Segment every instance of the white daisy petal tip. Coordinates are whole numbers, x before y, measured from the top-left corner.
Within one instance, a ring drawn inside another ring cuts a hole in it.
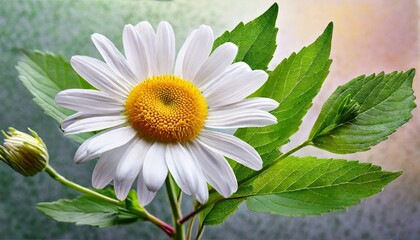
[[[70,64],[71,64],[74,69],[76,67],[74,66],[80,63],[80,60],[82,56],[78,55],[74,55],[76,56],[72,56],[70,59]]]
[[[97,33],[93,33],[91,36],[92,43],[93,41],[94,43],[97,42],[101,41],[105,36],[104,36],[101,34]]]
[[[110,182],[111,181],[107,182],[109,181],[104,181],[101,177],[96,174],[95,176],[93,173],[92,178],[92,187],[96,189],[102,189],[106,187]]]
[[[159,28],[160,27],[171,28],[172,30],[172,25],[167,21],[160,21],[158,27]]]
[[[216,48],[216,49],[221,47],[226,51],[232,51],[236,57],[238,50],[238,46],[235,44],[231,42],[227,42],[225,43],[224,43]]]
[[[74,162],[79,165],[87,161],[91,160],[100,156],[100,154],[99,153],[95,153],[91,151],[87,148],[82,148],[82,145],[76,152],[74,158]]]
[[[93,156],[89,156],[88,152],[86,150],[84,151],[76,152],[75,156],[74,157],[74,162],[77,164],[81,164],[91,159],[96,158]]]
[[[135,28],[134,27],[132,24],[126,24],[123,29],[123,35],[127,34],[128,31],[132,31],[130,30]]]
[[[279,107],[280,103],[270,98],[265,98],[264,101],[266,105],[266,107],[261,110],[271,111],[277,109]]]
[[[144,206],[148,205],[154,198],[157,192],[150,191],[146,186],[144,182],[144,180],[141,170],[137,181],[137,194],[139,203]]]
[[[114,180],[114,188],[117,199],[121,200],[121,201],[125,200],[128,195],[129,192],[131,188],[132,184],[133,183],[122,180]]]
[[[213,34],[213,31],[211,27],[207,25],[203,24],[197,29],[200,31],[205,31],[210,33]]]
[[[141,205],[144,206],[148,205],[154,198],[157,192],[148,191],[146,194],[146,192],[142,192],[138,191],[137,194],[138,200]]]
[[[262,82],[263,80],[264,84],[268,79],[268,73],[262,70],[253,70],[253,71],[255,74],[255,78],[261,79]]]
[[[253,161],[251,166],[250,164],[249,166],[250,168],[256,171],[258,171],[262,169],[263,165],[262,159],[260,157],[259,160]]]
[[[148,152],[145,157],[143,168],[142,170],[143,182],[149,191],[156,192],[160,189],[164,182],[168,174],[168,169],[166,165],[165,157],[166,145],[159,143],[154,143],[150,148]]]
[[[209,197],[209,194],[207,186],[206,181],[203,179],[198,187],[197,192],[195,195],[198,201],[203,204],[204,203],[206,203]],[[200,170],[200,175],[204,175],[203,174]]]
[[[206,203],[208,200],[209,195],[208,194],[208,190],[206,190],[207,194],[201,193],[199,193],[195,195],[198,202],[200,202],[202,204]]]

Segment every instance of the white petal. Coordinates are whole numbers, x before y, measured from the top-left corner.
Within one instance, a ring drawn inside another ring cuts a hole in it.
[[[250,98],[242,100],[238,102],[230,104],[212,108],[212,110],[217,111],[225,110],[228,111],[235,109],[238,110],[251,109],[255,109],[265,111],[271,111],[275,109],[279,106],[279,103],[274,100],[270,98],[256,97],[252,98]]]
[[[137,186],[137,194],[139,203],[143,206],[145,206],[149,204],[154,198],[156,194],[156,192],[153,192],[148,189],[144,183],[144,179],[142,175],[142,171],[141,170],[138,177]]]
[[[130,68],[136,77],[136,81],[137,83],[147,78],[148,76],[148,63],[143,41],[139,35],[137,31],[134,26],[130,25],[126,25],[123,31],[123,41],[124,51]]]
[[[66,129],[69,125],[73,124],[73,123],[83,119],[91,117],[97,116],[99,115],[88,113],[84,113],[78,112],[76,113],[71,115],[65,118],[61,124],[61,129]]]
[[[195,77],[197,73],[200,69],[203,64],[209,56],[213,46],[214,38],[213,32],[211,28],[207,26],[203,25],[200,27],[192,38],[191,41],[185,51],[185,55],[183,60],[182,69],[182,75],[183,79],[190,81],[195,83]]]
[[[121,125],[127,122],[126,117],[124,116],[118,115],[116,116],[97,116],[83,119],[76,121],[69,125],[64,119],[63,124],[68,127],[64,128],[63,129],[65,133],[66,134],[74,134],[78,133],[87,132],[97,131],[117,126]],[[73,119],[70,120],[73,121]]]
[[[229,129],[229,128],[225,129],[221,129],[206,127],[204,128],[211,131],[215,131],[231,135],[234,135],[237,130],[237,128],[233,128]]]
[[[175,75],[180,76],[182,79],[183,77],[183,64],[186,50],[191,42],[192,39],[194,38],[197,31],[197,29],[193,31],[192,31],[187,38],[179,51],[176,60],[175,67],[174,71]]]
[[[267,73],[261,70],[251,70],[247,64],[241,62],[233,64],[221,75],[216,79],[215,79],[213,84],[208,87],[203,91],[203,95],[206,99],[209,106],[212,107],[217,107],[237,102],[242,100],[260,88],[266,81],[268,77]]]
[[[130,189],[134,181],[138,175],[143,165],[144,159],[151,145],[146,141],[141,139],[135,138],[121,158],[117,168],[115,177],[114,182],[115,194],[119,200],[124,200],[127,196]]]
[[[124,109],[122,100],[117,98],[118,99],[113,99],[103,92],[98,91],[94,90],[78,89],[69,89],[60,92],[56,95],[55,100],[57,104],[66,108],[72,109],[76,111],[100,113],[115,113],[120,112]]]
[[[236,109],[220,110],[218,111],[211,108],[210,107],[207,118],[205,122],[205,127],[220,129],[226,129],[248,127],[261,127],[273,124],[275,124],[277,121],[276,117],[266,111],[255,109]]]
[[[136,136],[137,132],[130,126],[120,127],[115,129],[111,129],[100,133],[87,139],[77,150],[74,157],[74,161],[78,164],[97,157],[101,154],[105,152],[116,148],[121,146],[125,144],[131,140]]]
[[[223,44],[214,50],[214,51],[206,60],[203,64],[200,69],[197,73],[194,79],[194,82],[199,88],[208,83],[213,79],[217,77],[223,73],[227,68],[227,67],[231,65],[235,58],[238,51],[238,47],[234,44],[229,42]]]
[[[102,154],[99,159],[93,171],[92,178],[92,186],[98,189],[102,189],[105,187],[114,179],[117,167],[120,160],[126,149],[127,144],[120,147],[109,151]]]
[[[166,161],[168,168],[172,175],[174,179],[183,192],[189,195],[193,194],[196,195],[200,194],[200,198],[204,198],[203,193],[203,187],[208,188],[205,186],[206,182],[200,168],[197,164],[192,158],[190,154],[184,148],[179,142],[174,144],[168,144],[166,151]]]
[[[156,54],[158,69],[160,75],[168,74],[172,74],[175,60],[175,37],[174,32],[171,26],[168,22],[162,21],[159,25],[157,29],[156,36]]]
[[[199,202],[202,204],[206,203],[209,197],[209,191],[208,193],[207,182],[206,184],[204,173],[203,174],[201,170],[200,172],[201,176],[202,176],[202,180],[199,183],[197,191],[195,195],[196,198],[198,202]]]
[[[90,113],[78,112],[65,118],[61,124],[61,128],[63,129],[67,129],[66,128],[74,123],[84,119],[95,117],[104,116],[117,116],[121,115],[120,113],[114,114],[105,113],[101,114],[95,113]]]
[[[221,155],[201,146],[198,142],[192,142],[188,147],[189,151],[193,153],[194,159],[196,159],[200,166],[207,180],[220,194],[226,198],[230,196],[233,193],[237,191],[238,186],[236,178],[232,169],[224,157]]]
[[[247,73],[252,71],[251,69],[246,63],[242,62],[237,62],[228,66],[222,74],[208,82],[200,89],[204,92],[203,93],[204,97],[208,97],[208,95],[214,94],[215,91],[221,87],[222,81],[224,81],[224,79],[228,79],[232,78],[240,76],[238,75],[243,75]]]
[[[78,74],[80,74],[82,77],[96,88],[109,94],[109,95],[119,97],[123,99],[127,97],[129,92],[131,88],[129,84],[123,80],[112,71],[105,63],[94,58],[89,57],[85,56],[73,56],[71,59],[71,64]]]
[[[144,47],[146,54],[148,62],[148,77],[154,76],[155,75],[159,75],[158,64],[157,66],[156,50],[155,45],[156,39],[156,35],[153,28],[148,21],[144,21],[139,23],[135,26],[135,28],[139,34],[139,35],[143,41]]]
[[[93,42],[105,61],[111,69],[120,74],[122,78],[126,79],[127,81],[133,85],[136,85],[135,77],[133,73],[130,69],[127,61],[121,53],[109,39],[104,36],[96,33],[91,36]]]
[[[155,142],[151,147],[146,156],[144,161],[144,165],[142,171],[143,176],[144,180],[144,183],[150,191],[156,192],[160,189],[164,182],[168,174],[168,169],[166,165],[165,158],[166,144]]]
[[[260,170],[262,167],[262,160],[257,151],[251,146],[240,139],[234,136],[214,131],[202,130],[197,140],[202,145],[218,153],[231,158],[241,164],[250,168],[254,170]]]

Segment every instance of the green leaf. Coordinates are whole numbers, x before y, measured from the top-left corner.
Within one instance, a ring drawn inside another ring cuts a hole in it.
[[[237,210],[239,206],[244,200],[245,199],[234,199],[230,200],[222,200],[215,204],[210,208],[208,208],[206,212],[204,214],[203,224],[206,225],[217,225],[222,223],[232,214]]]
[[[204,209],[204,210],[200,212],[200,218],[201,222],[205,225],[215,225],[223,223],[226,219],[236,211],[241,203],[246,199],[242,198],[230,199],[225,199],[216,192],[212,192],[209,197],[210,201],[217,199],[218,201],[214,204],[212,204]],[[235,196],[242,195],[248,195],[252,193],[252,186],[247,186],[239,189],[235,194]]]
[[[277,117],[278,123],[274,125],[261,128],[250,128],[238,129],[235,135],[253,146],[259,153],[263,160],[263,169],[257,172],[238,164],[232,163],[239,185],[239,193],[243,188],[241,184],[264,172],[270,164],[280,156],[278,148],[288,142],[290,137],[298,130],[304,116],[312,104],[312,101],[319,91],[321,86],[329,72],[331,61],[329,58],[333,28],[333,24],[331,22],[322,34],[315,42],[308,46],[303,48],[300,52],[292,54],[289,58],[284,60],[269,74],[269,78],[266,83],[254,96],[268,97],[274,99],[280,103],[279,107],[271,113]],[[208,213],[203,219],[204,224],[220,224],[235,211],[244,199],[237,199],[233,200],[225,200],[218,202],[206,209]],[[213,200],[211,196],[209,201]]]
[[[395,72],[388,74],[381,73],[377,75],[361,76],[338,88],[325,103],[321,110],[320,114],[311,132],[309,138],[316,147],[332,152],[341,154],[365,151],[384,140],[412,117],[411,112],[415,107],[412,83],[416,71],[412,69],[406,72]]]
[[[331,22],[320,37],[313,43],[307,47],[305,47],[297,54],[293,53],[289,58],[282,61],[269,76],[269,78],[264,86],[256,95],[271,98],[279,102],[280,106],[271,113],[277,118],[278,123],[270,126],[259,128],[249,128],[239,129],[235,135],[252,145],[260,154],[264,163],[264,167],[268,165],[279,156],[278,148],[287,143],[292,135],[298,130],[304,116],[312,104],[314,98],[320,90],[321,86],[328,74],[331,63],[329,56],[330,52],[333,27]],[[237,164],[234,170],[239,182],[247,178],[255,172]]]
[[[56,104],[54,100],[57,93],[63,90],[73,88],[79,88],[92,89],[93,87],[78,75],[72,68],[69,62],[65,57],[58,55],[36,51],[23,50],[23,55],[16,67],[19,74],[19,78],[23,84],[33,96],[36,103],[50,116],[61,123],[65,117],[71,115],[74,111],[60,107]],[[69,136],[76,141],[81,142],[92,134],[80,134]]]
[[[231,32],[227,31],[215,40],[213,48],[214,49],[226,42],[232,42],[238,46],[238,53],[235,60],[236,62],[241,61],[245,62],[253,69],[259,69],[266,70],[268,65],[272,58],[276,48],[276,37],[278,29],[275,26],[278,13],[278,6],[275,2],[267,11],[257,18],[247,24],[239,23]]]
[[[78,225],[88,225],[92,226],[105,227],[122,224],[128,224],[139,220],[138,217],[123,210],[110,203],[102,201],[90,196],[84,195],[74,199],[63,199],[53,202],[48,202],[38,203],[36,206],[37,209],[57,221],[74,223]]]
[[[371,196],[381,191],[384,186],[401,175],[401,172],[390,172],[382,171],[380,167],[367,163],[360,163],[356,161],[351,161],[336,159],[318,159],[314,157],[307,157],[303,158],[293,157],[288,157],[278,162],[262,174],[257,177],[250,183],[253,187],[253,194],[247,198],[247,207],[253,211],[290,216],[301,216],[316,215],[342,209],[359,203],[361,199]]]

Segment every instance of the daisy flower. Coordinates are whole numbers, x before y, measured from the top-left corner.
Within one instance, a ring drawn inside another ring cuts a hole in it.
[[[58,105],[78,111],[62,121],[62,129],[67,134],[75,134],[85,132],[102,131],[86,140],[78,149],[74,158],[76,164],[100,157],[93,171],[92,186],[99,189],[106,187],[113,179],[115,192],[118,199],[124,200],[137,177],[138,198],[141,204],[146,205],[152,200],[170,173],[183,192],[196,198],[199,202],[204,203],[208,198],[207,182],[223,196],[227,197],[237,190],[238,185],[232,169],[224,157],[230,158],[243,165],[255,170],[261,169],[262,161],[255,149],[237,137],[222,132],[222,130],[246,127],[260,127],[276,123],[276,118],[268,112],[278,106],[277,102],[268,98],[245,98],[262,86],[268,77],[265,71],[253,70],[244,62],[233,63],[238,51],[237,45],[226,43],[212,51],[214,36],[211,28],[203,25],[190,34],[176,56],[174,31],[168,22],[161,22],[155,32],[152,26],[146,21],[135,25],[126,25],[123,31],[123,44],[125,56],[104,35],[92,34],[92,40],[105,62],[86,56],[73,56],[70,63],[77,73],[98,90],[74,89],[64,90],[55,97]]]

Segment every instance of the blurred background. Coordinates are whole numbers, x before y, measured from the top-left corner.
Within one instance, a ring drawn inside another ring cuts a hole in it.
[[[212,25],[216,35],[220,35],[224,30],[231,29],[240,21],[248,22],[263,12],[275,1],[247,0],[203,0],[199,1],[181,0],[164,1],[142,0],[109,1],[103,0],[0,0],[0,128],[5,129],[11,126],[24,131],[28,126],[37,131],[47,144],[51,157],[51,164],[66,177],[89,186],[94,162],[78,165],[73,164],[72,158],[77,146],[61,135],[56,122],[44,114],[40,108],[32,102],[30,95],[19,81],[15,66],[20,55],[16,48],[36,49],[63,54],[68,57],[78,54],[100,57],[89,38],[94,31],[106,35],[121,48],[122,29],[125,24],[148,20],[156,27],[160,20],[167,20],[173,25],[179,47],[190,31],[202,24]],[[331,0],[284,0],[278,1],[280,9],[277,25],[279,29],[277,51],[269,67],[274,68],[282,59],[311,43],[319,36],[330,21],[335,22],[331,57],[333,61],[330,74],[299,132],[284,149],[290,149],[306,138],[324,101],[338,85],[345,83],[358,75],[416,68],[420,67],[419,52],[419,0],[361,0],[357,1]],[[204,239],[389,239],[418,239],[420,235],[420,109],[416,108],[412,120],[385,141],[367,152],[351,155],[334,155],[312,148],[303,149],[298,155],[334,156],[379,164],[386,170],[397,171],[401,170],[405,173],[377,196],[364,200],[360,205],[349,208],[346,212],[332,213],[317,217],[293,218],[266,215],[248,212],[244,205],[222,225],[206,228]],[[163,235],[150,224],[144,223],[103,229],[56,222],[44,216],[34,208],[35,203],[73,197],[77,194],[53,181],[44,173],[31,178],[25,178],[13,172],[4,164],[0,164],[0,239],[165,239]],[[165,196],[161,193],[148,209],[157,216],[169,216]],[[415,93],[420,94],[419,72],[414,82]]]

